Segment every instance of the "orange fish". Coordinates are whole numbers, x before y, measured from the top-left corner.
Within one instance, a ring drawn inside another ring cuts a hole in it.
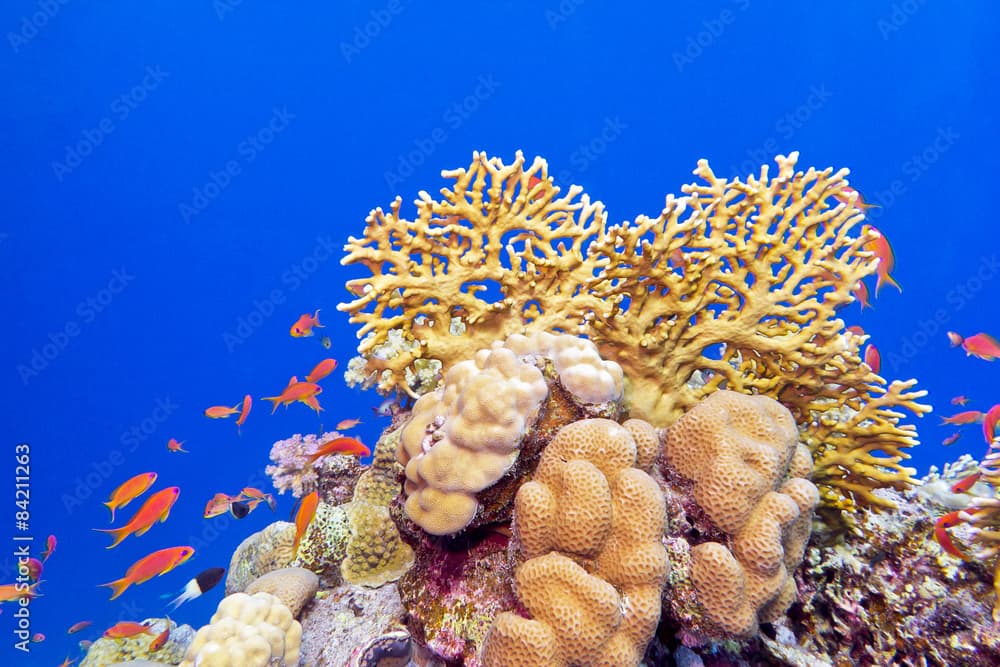
[[[959,395],[949,400],[952,405],[963,406],[967,404],[969,400],[965,395]]]
[[[946,334],[952,347],[955,347],[961,345],[964,339],[961,335],[953,331],[947,331]]]
[[[204,412],[205,416],[215,419],[226,418],[238,412],[240,407],[238,403],[235,407],[219,406],[214,406],[207,408]]]
[[[960,480],[950,487],[950,491],[953,493],[963,493],[968,491],[981,477],[981,472],[976,472]]]
[[[327,358],[318,363],[306,377],[306,382],[313,383],[317,382],[326,377],[336,368],[337,364],[336,360],[331,358]]]
[[[873,308],[870,303],[870,295],[867,287],[864,282],[859,280],[851,293],[860,304],[863,311],[866,308]]]
[[[311,409],[313,409],[318,415],[323,409],[320,405],[318,399],[314,396],[310,396],[310,397],[300,400]]]
[[[870,236],[873,232],[875,238],[864,243],[864,249],[873,253],[879,260],[876,270],[877,276],[875,295],[878,296],[880,289],[887,282],[902,291],[901,287],[890,275],[894,267],[894,255],[890,243],[880,231],[871,225],[865,225],[862,230],[870,230]]]
[[[857,193],[857,198],[854,204],[855,207],[864,211],[873,207],[878,207],[878,205],[870,204],[866,203],[862,194],[850,186],[845,186],[837,193],[833,195],[835,199],[843,203],[848,204],[850,203],[850,196],[855,193]]]
[[[293,324],[290,330],[291,337],[304,337],[313,336],[313,327],[322,328],[326,328],[319,322],[318,315],[320,311],[318,308],[311,317],[308,313],[302,314],[298,320]]]
[[[985,414],[983,420],[983,429],[985,440],[988,445],[992,444],[995,435],[995,431],[997,423],[1000,419],[1000,404],[994,404]]]
[[[350,437],[338,437],[321,445],[316,452],[307,457],[308,463],[314,463],[317,459],[336,453],[365,457],[370,455],[370,450],[357,439]]]
[[[169,515],[171,509],[179,495],[180,487],[174,486],[162,490],[152,495],[123,527],[115,529],[93,529],[113,535],[114,541],[107,549],[114,548],[130,535],[142,536],[154,525],[158,522],[165,522]]]
[[[272,415],[279,404],[288,405],[296,401],[307,402],[308,399],[313,398],[317,395],[322,392],[322,388],[317,384],[309,382],[295,382],[288,385],[279,396],[268,397],[264,397],[263,400],[273,401]],[[314,410],[319,407],[317,402]]]
[[[296,552],[299,544],[314,516],[318,505],[319,499],[318,492],[314,491],[301,499],[299,507],[295,517],[296,533],[293,545],[292,553]]]
[[[182,445],[187,441],[178,441],[174,438],[172,438],[168,441],[167,446],[168,450],[171,452],[189,453],[189,451],[182,449]]]
[[[864,362],[876,374],[880,372],[880,354],[877,348],[873,345],[869,344],[866,348],[864,354]]]
[[[112,492],[109,501],[103,503],[108,507],[111,512],[111,522],[115,520],[115,511],[125,506],[150,488],[157,478],[157,473],[153,472],[147,472],[135,476],[124,482]]]
[[[236,501],[238,497],[233,497],[221,492],[215,494],[207,503],[204,513],[204,518],[213,518],[221,515],[227,512],[232,502]]]
[[[251,487],[246,487],[241,491],[240,496],[250,501],[251,506],[251,510],[255,508],[258,503],[262,502],[266,502],[269,507],[272,511],[276,511],[276,503],[272,494],[263,492],[258,489]]]
[[[106,630],[102,636],[111,639],[123,639],[133,637],[142,634],[152,634],[151,629],[145,624],[129,621],[120,621]]]
[[[39,581],[44,568],[42,561],[35,558],[28,558],[24,564],[28,573],[28,578],[32,581]]]
[[[92,624],[92,621],[86,620],[85,621],[81,621],[74,624],[67,629],[67,634],[74,634],[88,627]]]
[[[166,573],[187,561],[194,553],[194,549],[189,546],[179,546],[156,551],[138,560],[130,566],[123,578],[99,585],[111,588],[113,593],[110,599],[116,599],[131,585],[144,583],[152,578]]]
[[[30,641],[34,643],[39,643],[45,640],[46,638],[44,634],[39,632],[40,633],[36,633],[32,636]]]
[[[35,591],[41,582],[36,582],[30,585],[23,583],[5,584],[0,586],[0,602],[7,602],[17,600],[24,598],[33,599],[42,596]]]
[[[54,534],[50,534],[47,538],[47,544],[46,549],[40,554],[42,557],[42,562],[45,563],[51,555],[55,552],[57,544],[57,540]]]
[[[939,518],[935,523],[933,533],[935,539],[944,550],[948,553],[964,560],[969,560],[968,556],[958,548],[947,531],[948,528],[958,525],[962,520],[959,516],[963,510],[957,510],[948,513]]]
[[[942,445],[948,446],[955,443],[959,438],[961,434],[958,432],[956,432],[951,435],[947,437],[942,440]]]
[[[988,334],[984,333],[978,333],[961,341],[961,346],[966,352],[967,356],[973,356],[988,361],[992,361],[1000,356],[1000,342]]]
[[[150,643],[148,647],[148,652],[156,652],[163,648],[169,637],[170,633],[170,622],[167,618],[165,629],[154,638]]]
[[[971,410],[969,411],[964,411],[942,419],[942,424],[962,425],[966,425],[974,423],[981,423],[983,419],[984,415],[981,411]]]
[[[71,659],[67,656],[61,664],[56,667],[71,667],[76,661],[76,659]]]
[[[248,394],[243,398],[241,411],[239,417],[236,422],[239,431],[241,427],[246,420],[251,408],[252,402],[252,398],[250,394]]]
[[[359,419],[346,419],[341,421],[336,425],[335,429],[339,431],[342,430],[347,430],[353,428],[363,422]]]

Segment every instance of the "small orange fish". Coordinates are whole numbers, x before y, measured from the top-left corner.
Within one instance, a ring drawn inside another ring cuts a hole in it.
[[[835,199],[845,204],[850,204],[850,196],[855,193],[857,194],[857,198],[854,203],[855,207],[864,211],[873,207],[879,207],[877,205],[866,203],[862,194],[850,186],[845,186],[837,193],[833,195]]]
[[[71,659],[67,656],[61,664],[56,667],[71,667],[76,661],[76,659]]]
[[[153,472],[147,472],[135,476],[124,482],[112,492],[109,501],[103,503],[108,507],[111,512],[111,522],[115,520],[115,511],[125,506],[150,488],[157,478],[157,473]]]
[[[880,354],[877,348],[874,345],[870,344],[866,348],[864,354],[864,362],[874,373],[878,374],[880,371]]]
[[[187,441],[178,441],[174,438],[171,438],[167,444],[167,449],[171,452],[189,453],[189,451],[182,448],[182,445]]]
[[[290,330],[291,337],[304,337],[313,336],[313,327],[322,328],[326,328],[319,322],[318,315],[320,311],[318,308],[311,317],[308,313],[302,314],[296,322],[292,326]]]
[[[240,407],[238,403],[237,405],[232,407],[222,406],[214,406],[207,408],[204,412],[205,416],[213,419],[226,418],[238,412]]]
[[[125,525],[116,529],[93,529],[99,532],[109,533],[115,540],[107,549],[114,548],[130,535],[140,536],[149,531],[152,526],[159,522],[165,522],[169,515],[171,509],[179,496],[180,487],[174,486],[162,490],[154,494],[148,499]]]
[[[961,343],[962,348],[966,351],[967,356],[973,356],[988,361],[993,361],[1000,356],[1000,342],[988,334],[984,333],[979,333],[963,339]]]
[[[963,406],[967,404],[969,400],[966,396],[960,395],[950,399],[950,402],[952,405]]]
[[[204,518],[213,518],[221,515],[229,511],[230,504],[239,497],[233,497],[221,492],[215,494],[207,503],[204,513]]]
[[[36,582],[30,585],[22,583],[8,584],[0,585],[0,602],[7,602],[17,600],[24,598],[33,599],[41,595],[35,591],[41,582]]]
[[[85,621],[80,621],[74,624],[67,629],[67,634],[71,635],[81,631],[92,625],[92,621],[84,620]]]
[[[102,636],[111,639],[123,639],[133,637],[142,634],[153,634],[148,625],[131,621],[120,621],[106,630]]]
[[[263,400],[271,401],[273,404],[272,415],[279,404],[288,405],[296,401],[301,401],[305,402],[322,392],[322,388],[317,384],[309,382],[296,382],[288,384],[279,396],[263,397]],[[319,408],[317,403],[314,409]]]
[[[129,567],[124,577],[98,586],[111,587],[113,594],[110,599],[116,599],[129,587],[134,584],[141,584],[156,576],[162,575],[187,561],[194,553],[194,549],[189,546],[180,546],[158,550],[138,560]]]
[[[947,529],[958,525],[962,520],[959,516],[962,510],[958,510],[948,513],[939,518],[935,523],[933,534],[935,539],[946,552],[963,560],[969,560],[968,556],[958,548],[947,531]]]
[[[163,648],[169,637],[170,633],[170,622],[167,618],[165,629],[154,638],[150,643],[148,647],[148,652],[156,652]]]
[[[336,368],[337,364],[336,360],[331,358],[327,358],[318,363],[306,377],[306,382],[315,383],[326,377]]]
[[[984,437],[988,445],[992,444],[995,436],[996,425],[1000,419],[1000,404],[994,404],[985,414],[983,420],[983,427]]]
[[[956,432],[951,435],[947,437],[942,440],[942,445],[948,446],[954,444],[958,440],[960,436],[960,432]]]
[[[361,419],[343,419],[336,425],[335,430],[347,430],[353,428],[362,423]]]
[[[51,555],[55,552],[57,544],[57,540],[54,534],[50,534],[47,538],[46,545],[46,549],[40,554],[42,557],[42,563],[45,563]]]
[[[318,505],[319,499],[317,491],[314,491],[302,498],[297,512],[295,516],[296,533],[293,545],[292,553],[296,552],[299,544],[314,516]]]
[[[45,635],[39,632],[32,635],[32,636],[30,641],[34,643],[40,643],[46,639]]]
[[[947,331],[946,334],[952,347],[956,347],[962,344],[964,338],[959,334],[953,331]]]
[[[251,510],[254,509],[259,502],[265,502],[273,512],[276,510],[276,503],[273,494],[263,492],[258,489],[251,487],[246,487],[241,491],[240,496],[250,501],[251,505]]]
[[[864,282],[859,280],[852,292],[852,296],[860,303],[862,311],[866,308],[873,308],[870,303],[870,295],[867,287]]]
[[[318,459],[333,454],[344,454],[362,457],[366,457],[370,455],[370,450],[357,439],[350,437],[338,437],[321,445],[318,450],[307,458],[310,463],[314,463]]]
[[[950,491],[953,493],[963,493],[968,491],[981,477],[981,472],[976,472],[960,480],[951,486]]]
[[[236,422],[239,431],[241,427],[246,420],[251,408],[252,402],[252,398],[250,394],[248,394],[243,398],[241,411],[239,417]]]
[[[876,237],[864,243],[864,249],[872,252],[879,261],[876,270],[877,277],[875,291],[875,295],[878,296],[880,289],[887,282],[902,291],[901,286],[890,275],[894,267],[894,254],[889,242],[882,232],[870,225],[865,225],[862,230],[867,230]]]
[[[854,335],[860,337],[865,336],[866,334],[862,327],[858,325],[853,325],[846,327],[845,331],[849,332]]]
[[[942,418],[942,424],[962,425],[966,425],[974,423],[981,423],[983,419],[984,415],[981,411],[971,410],[969,411],[964,411],[951,416]]]

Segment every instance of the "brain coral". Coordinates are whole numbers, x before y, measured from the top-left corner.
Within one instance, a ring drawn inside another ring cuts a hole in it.
[[[292,549],[295,535],[295,527],[293,523],[279,521],[271,524],[262,530],[245,538],[233,554],[227,574],[225,591],[227,595],[237,592],[243,592],[251,582],[270,571],[286,567],[292,564],[295,554]]]
[[[930,409],[916,402],[925,392],[912,391],[915,380],[887,382],[861,361],[860,337],[847,335],[836,310],[853,302],[856,284],[876,271],[877,261],[864,245],[874,237],[860,225],[865,216],[846,178],[848,169],[795,171],[798,153],[778,157],[774,176],[767,166],[745,179],[722,180],[701,160],[695,172],[702,182],[681,187],[684,196],[667,196],[662,212],[609,227],[604,208],[573,185],[564,193],[548,179],[548,164],[538,157],[528,166],[520,152],[512,165],[476,152],[470,167],[442,173],[454,182],[436,199],[421,190],[414,221],[402,217],[399,197],[388,211],[373,209],[361,238],[349,238],[343,264],[362,264],[371,275],[347,282],[354,299],[340,305],[360,327],[359,357],[350,364],[349,378],[382,391],[416,395],[433,387],[424,381],[413,387],[407,379],[428,378],[429,365],[443,372],[497,340],[528,331],[572,332],[593,340],[604,358],[618,362],[626,373],[631,414],[660,426],[670,424],[702,398],[721,388],[776,397],[790,408],[816,463],[814,479],[826,504],[847,508],[858,502],[887,508],[891,503],[871,490],[886,486],[901,489],[913,483],[913,470],[900,464],[916,441],[914,427],[900,424],[900,407],[921,415]],[[468,502],[456,511],[455,522],[474,509]],[[707,382],[689,382],[697,374]]]
[[[521,554],[527,560],[516,570],[517,596],[532,618],[528,620],[506,611],[498,615],[483,648],[483,663],[489,667],[536,665],[551,667],[605,665],[638,666],[660,618],[660,597],[669,566],[662,542],[665,519],[663,497],[655,480],[635,467],[637,448],[630,430],[643,431],[636,423],[629,429],[607,419],[592,419],[575,422],[562,428],[544,451],[533,480],[523,485],[516,496],[514,523]]]
[[[818,501],[818,490],[806,479],[795,476],[810,471],[808,450],[797,442],[798,434],[791,413],[773,399],[722,390],[710,396],[666,430],[664,440],[664,476],[670,480],[676,473],[693,483],[693,498],[713,525],[713,533],[722,532],[720,539],[705,539],[703,529],[700,543],[691,548],[691,579],[709,622],[698,629],[708,634],[747,636],[756,633],[758,621],[773,621],[783,615],[795,596],[795,585],[791,574],[801,561],[810,530],[812,511]]]
[[[198,630],[179,667],[270,667],[275,664],[291,667],[299,664],[301,626],[277,597],[264,592],[252,594],[238,593],[228,596],[221,601],[209,624]]]

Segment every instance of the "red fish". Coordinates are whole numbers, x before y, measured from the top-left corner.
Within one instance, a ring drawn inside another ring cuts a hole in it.
[[[38,632],[32,636],[30,641],[34,643],[40,643],[46,639],[45,634]]]
[[[958,440],[960,436],[960,432],[956,432],[951,435],[947,437],[942,440],[942,445],[948,446],[954,444]]]
[[[865,364],[876,374],[880,372],[880,354],[877,348],[874,345],[868,344],[865,350],[864,359]]]
[[[336,425],[335,429],[339,431],[342,430],[347,430],[353,428],[362,423],[360,419],[346,419],[341,421]]]
[[[69,627],[66,634],[74,634],[92,625],[92,621],[85,620],[76,623]]]
[[[963,510],[957,510],[948,513],[939,518],[935,523],[933,534],[935,539],[946,552],[963,560],[969,560],[968,556],[958,548],[946,530],[957,525],[962,521],[959,516]]]
[[[988,445],[992,444],[995,436],[996,425],[1000,419],[1000,404],[994,404],[985,414],[983,420],[983,429],[985,440]]]
[[[976,472],[960,480],[951,486],[950,491],[953,493],[963,493],[968,491],[980,478],[982,473],[980,472]]]
[[[226,418],[238,412],[240,407],[238,403],[237,405],[232,407],[222,406],[214,406],[207,408],[204,412],[205,416],[213,419]]]
[[[252,404],[252,398],[250,394],[248,394],[243,398],[241,411],[239,417],[236,422],[239,431],[241,427],[246,420],[250,411]]]
[[[187,441],[178,441],[174,438],[172,438],[168,441],[167,446],[168,450],[171,452],[189,453],[189,451],[182,449],[182,445]]]
[[[115,520],[115,511],[125,506],[150,488],[157,478],[157,473],[153,472],[147,472],[135,476],[124,482],[112,492],[109,501],[103,503],[108,507],[111,512],[111,522]]]
[[[54,534],[50,534],[47,538],[47,545],[46,550],[43,551],[41,555],[42,557],[42,562],[45,563],[51,555],[55,552],[57,544],[57,540]]]
[[[851,291],[853,297],[860,303],[862,311],[866,308],[873,308],[870,303],[870,295],[866,284],[862,281],[858,281],[855,288]]]
[[[152,634],[151,629],[145,624],[129,621],[120,621],[106,630],[102,636],[111,639],[123,639],[133,637],[142,634]]]
[[[166,626],[164,630],[155,637],[150,643],[148,647],[148,652],[156,652],[163,648],[169,637],[170,633],[170,622],[168,618],[165,622]]]
[[[29,557],[24,564],[24,566],[27,570],[29,580],[34,581],[39,581],[41,577],[44,567],[42,561],[32,557]]]
[[[951,405],[964,406],[968,403],[969,399],[964,395],[960,395],[952,398],[950,401]]]
[[[313,328],[326,328],[319,322],[318,315],[320,311],[318,308],[311,317],[308,313],[302,314],[296,322],[292,326],[290,330],[291,337],[306,337],[314,335]]]
[[[159,522],[165,522],[168,517],[172,507],[178,498],[180,490],[178,486],[174,486],[162,490],[152,495],[125,525],[116,529],[94,529],[112,535],[114,542],[106,548],[110,549],[115,547],[130,535],[140,536],[149,531],[152,526]]]
[[[361,457],[365,457],[370,455],[370,450],[357,439],[350,437],[338,437],[320,446],[316,452],[307,458],[310,463],[314,463],[318,459],[333,454],[339,453]]]
[[[134,584],[141,584],[156,576],[162,575],[187,561],[194,553],[194,549],[189,546],[178,546],[155,551],[133,563],[122,578],[100,585],[100,586],[112,588],[113,594],[110,599],[116,599],[129,587]]]
[[[878,296],[880,289],[887,282],[902,291],[901,287],[890,275],[894,267],[894,255],[890,243],[880,231],[871,225],[865,225],[863,229],[870,230],[870,234],[875,236],[864,244],[864,249],[873,253],[879,261],[876,270],[877,278],[875,290],[875,295]]]
[[[295,519],[296,531],[292,553],[296,553],[299,544],[313,518],[315,515],[319,500],[318,491],[314,491],[302,498]]]
[[[306,377],[306,382],[315,383],[326,377],[336,368],[337,364],[336,360],[331,358],[327,358],[318,363]]]
[[[961,343],[962,348],[966,351],[967,356],[973,356],[988,361],[993,361],[1000,356],[1000,342],[988,334],[984,333],[979,333],[963,339]]]
[[[262,398],[273,403],[272,415],[279,404],[288,405],[296,401],[306,402],[308,398],[312,398],[322,392],[322,388],[317,384],[309,382],[295,382],[288,385],[279,396],[266,397]]]
[[[971,410],[969,411],[964,411],[942,419],[942,424],[962,425],[966,425],[974,423],[981,423],[983,419],[984,415],[981,411]]]

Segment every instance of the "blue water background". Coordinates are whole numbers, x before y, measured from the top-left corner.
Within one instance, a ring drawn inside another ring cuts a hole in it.
[[[778,153],[801,150],[800,166],[849,166],[852,184],[880,207],[872,216],[894,245],[902,294],[886,288],[868,312],[852,306],[842,316],[873,334],[887,377],[919,377],[936,412],[918,421],[922,442],[912,460],[922,470],[965,452],[981,455],[986,445],[976,425],[948,450],[939,442],[953,430],[937,426],[953,395],[966,393],[979,410],[1000,400],[998,367],[949,348],[943,331],[999,333],[996,198],[997,6],[986,2],[759,3],[746,0],[701,3],[493,2],[130,3],[9,0],[1,8],[0,259],[5,293],[2,354],[3,436],[0,451],[0,584],[13,581],[13,536],[33,535],[36,555],[51,532],[60,542],[44,573],[43,596],[30,606],[31,630],[48,636],[27,655],[13,649],[15,604],[5,604],[0,619],[0,663],[54,665],[117,620],[162,615],[165,600],[201,569],[227,564],[239,540],[292,510],[290,496],[281,497],[276,517],[263,507],[243,521],[200,518],[207,499],[217,491],[234,493],[249,482],[267,488],[263,467],[273,440],[318,428],[317,417],[299,404],[272,417],[259,401],[239,437],[232,421],[206,420],[203,408],[279,392],[291,374],[302,375],[326,355],[316,339],[292,339],[287,329],[301,313],[319,308],[342,367],[354,352],[354,330],[334,307],[347,296],[339,251],[348,234],[360,235],[367,212],[401,195],[408,211],[419,190],[435,193],[444,183],[439,170],[468,165],[474,148],[511,160],[516,149],[546,157],[559,183],[576,182],[608,206],[612,222],[658,212],[703,156],[723,176],[745,175]],[[102,502],[122,479],[149,469],[160,473],[155,489],[179,484],[181,496],[168,522],[107,552],[108,538],[90,529],[110,525]],[[110,602],[106,583],[151,550],[184,543],[198,548],[193,561]],[[379,396],[344,387],[338,373],[325,383],[323,423],[360,416],[359,436],[372,444],[386,422],[371,415]],[[32,446],[30,528],[21,534],[14,524],[14,445]],[[205,623],[222,594],[220,588],[172,616],[197,627]],[[164,445],[171,436],[186,441],[190,455],[169,454]],[[67,638],[65,628],[83,618],[96,622],[89,631]]]

